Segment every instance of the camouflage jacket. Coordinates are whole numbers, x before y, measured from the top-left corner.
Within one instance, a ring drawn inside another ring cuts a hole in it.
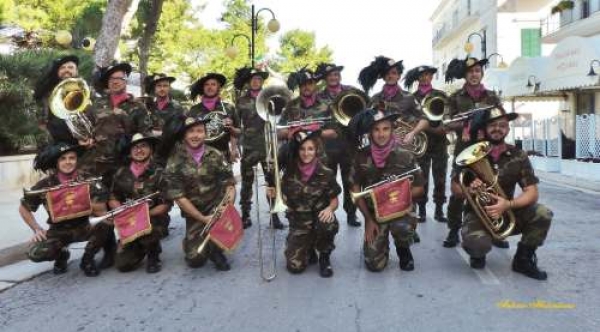
[[[163,178],[163,169],[158,166],[152,161],[147,169],[137,178],[130,169],[129,165],[118,169],[114,176],[110,194],[110,199],[124,203],[129,200],[135,200],[158,191],[160,194],[153,197],[149,208],[162,204],[170,204],[165,197],[165,184]]]
[[[233,126],[240,129],[240,120],[238,114],[233,104],[221,101],[217,103],[215,109],[211,111],[206,108],[201,102],[192,106],[189,111],[188,115],[193,117],[200,116],[204,116],[211,112],[220,112],[226,114],[233,122]],[[229,153],[229,147],[230,135],[224,135],[221,139],[208,143],[207,144],[217,149],[223,153],[227,156]],[[206,125],[210,127],[210,123]],[[208,128],[207,129],[207,135],[208,133]]]
[[[319,162],[313,174],[305,184],[301,179],[301,175],[296,171],[286,170],[282,180],[282,192],[286,199],[286,204],[288,207],[288,212],[319,212],[328,206],[331,199],[338,196],[342,190],[338,183],[337,184],[334,172]]]
[[[212,212],[213,208],[219,204],[225,193],[226,187],[235,185],[235,180],[232,171],[223,154],[213,147],[206,146],[200,166],[193,159],[183,143],[177,143],[167,162],[167,164],[164,174],[167,186],[167,199],[174,200],[184,197],[190,200],[195,207],[203,214],[208,214]]]
[[[282,114],[279,121],[279,125],[286,125],[290,122],[294,121],[307,120],[311,120],[317,118],[330,117],[331,113],[327,102],[324,101],[317,98],[315,103],[312,107],[307,108],[302,105],[302,101],[301,96],[293,99],[287,104],[285,109]],[[328,127],[327,125],[324,127]]]
[[[48,212],[48,206],[45,193],[38,195],[24,195],[21,199],[21,205],[31,212],[36,212],[40,205],[44,205],[44,207]],[[107,201],[108,195],[108,190],[103,186],[101,181],[90,184],[90,198],[92,203],[102,203]],[[60,184],[60,181],[55,173],[53,173],[37,182],[31,189],[34,190],[56,186]],[[66,221],[62,221],[61,224],[68,223],[81,223],[88,222],[88,216],[83,216]],[[93,177],[88,173],[80,171],[78,173],[77,180],[80,181]],[[49,217],[46,223],[51,224],[52,222]]]
[[[317,98],[325,102],[329,106],[334,101],[337,96],[330,93],[326,86],[317,94]],[[341,91],[354,90],[358,89],[357,88],[347,85],[341,85]]]
[[[539,180],[536,176],[533,168],[526,152],[514,146],[507,144],[507,150],[501,154],[497,162],[494,162],[488,154],[488,158],[493,168],[495,168],[498,172],[498,183],[506,194],[508,198],[512,198],[514,196],[515,188],[517,184],[522,188],[539,183]]]
[[[425,133],[428,139],[428,144],[427,151],[435,150],[437,151],[436,147],[445,146],[449,144],[449,142],[445,134],[444,135],[440,135],[426,129]],[[421,94],[419,90],[416,90],[413,95],[418,103],[421,104],[424,98],[428,96],[430,93],[434,92],[442,94],[445,96],[447,95],[441,90],[434,89],[429,93],[425,95]]]
[[[159,137],[162,133],[164,126],[170,118],[180,115],[185,114],[184,109],[177,101],[170,99],[165,108],[161,110],[158,109],[156,101],[152,100],[146,104],[150,114],[151,127],[153,132]]]
[[[119,105],[113,110],[111,103],[110,96],[104,96],[98,99],[94,100],[92,107],[86,112],[95,129],[95,143],[96,162],[111,163],[116,162],[115,150],[115,146],[119,139],[124,135],[132,135],[135,133],[149,133],[151,128],[150,118],[147,110],[144,104],[138,101],[135,101],[133,96],[129,94],[129,99]]]
[[[385,107],[385,111],[397,114],[400,114],[400,119],[411,124],[425,118],[420,106],[413,95],[406,91],[401,89],[397,94],[390,99],[385,99],[383,92],[379,92],[371,97],[371,107],[378,109],[380,103],[384,103]]]
[[[334,129],[335,129],[338,135],[338,138],[335,143],[337,148],[344,149],[354,145],[349,133],[344,126],[340,125],[337,121],[332,121],[335,125]],[[329,109],[329,114],[333,115],[331,107],[337,96],[330,93],[326,87],[318,93],[317,96],[318,99],[326,104]],[[346,85],[341,86],[341,91],[358,90],[358,89],[352,86]],[[328,145],[326,141],[326,147]]]
[[[257,113],[255,105],[256,99],[251,96],[249,92],[248,92],[238,98],[236,105],[236,109],[239,115],[243,127],[242,138],[242,145],[244,150],[253,151],[258,151],[264,154],[265,148],[265,141],[264,130],[265,122]]]

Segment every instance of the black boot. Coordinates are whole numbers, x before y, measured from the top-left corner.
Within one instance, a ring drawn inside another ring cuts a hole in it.
[[[219,250],[213,250],[210,256],[210,260],[214,263],[217,270],[222,271],[229,271],[231,268],[229,264],[225,255]]]
[[[347,224],[352,227],[360,227],[361,225],[361,223],[357,220],[356,213],[354,212],[349,212],[347,215]]]
[[[62,274],[66,272],[67,270],[68,265],[68,261],[70,257],[70,253],[67,247],[64,248],[62,248],[58,256],[55,261],[53,271],[54,274]]]
[[[474,269],[481,269],[485,268],[486,262],[486,257],[484,256],[482,257],[470,257],[470,266]]]
[[[90,277],[94,277],[99,276],[100,272],[96,265],[94,258],[94,253],[90,252],[85,252],[81,259],[80,266],[86,276]]]
[[[418,205],[419,209],[418,213],[419,217],[417,222],[422,223],[426,222],[426,204],[424,203],[419,203]]]
[[[332,276],[333,274],[333,270],[331,266],[330,259],[330,254],[328,253],[320,253],[319,258],[319,260],[320,276],[324,278],[328,278]]]
[[[318,261],[318,257],[317,253],[315,249],[309,249],[308,255],[309,253],[308,264],[311,265],[316,264]]]
[[[281,222],[279,217],[278,214],[274,213],[273,215],[272,213],[271,226],[272,228],[280,230],[284,229],[285,225]]]
[[[416,230],[415,229],[413,236],[413,242],[416,243],[420,243],[421,239],[420,241],[420,236],[418,234]]]
[[[242,212],[242,224],[244,229],[246,229],[252,226],[252,222],[249,213],[250,215],[249,210],[245,210],[245,208]]]
[[[444,214],[443,209],[443,204],[436,204],[436,207],[434,217],[435,220],[442,223],[447,223],[448,220],[447,219]]]
[[[103,248],[104,254],[98,266],[99,269],[106,269],[112,267],[114,264],[117,247],[116,239],[113,232],[108,239],[106,243]]]
[[[443,246],[447,248],[451,248],[455,247],[459,242],[460,244],[459,232],[460,228],[453,228],[451,229],[450,229],[446,239],[444,240],[443,245]]]
[[[508,241],[504,240],[500,240],[492,239],[492,245],[498,248],[504,249],[508,249],[509,247],[510,246]]]
[[[414,261],[410,248],[397,248],[397,253],[400,261],[399,266],[401,270],[406,271],[410,271],[414,270]]]
[[[159,251],[157,250],[153,250],[149,252],[148,251],[146,270],[147,273],[156,273],[160,271],[161,269],[161,262],[159,256]]]
[[[540,270],[537,266],[537,257],[535,253],[536,249],[535,247],[531,247],[520,243],[518,245],[517,251],[513,259],[512,266],[513,271],[523,274],[531,278],[538,280],[547,280],[547,272]]]

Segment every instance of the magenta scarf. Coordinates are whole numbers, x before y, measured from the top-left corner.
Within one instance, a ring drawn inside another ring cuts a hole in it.
[[[424,96],[426,95],[433,90],[433,88],[431,84],[419,84],[418,90],[420,94]]]
[[[251,90],[249,91],[249,95],[253,98],[257,98],[257,97],[261,91],[260,89],[258,90]]]
[[[497,145],[492,145],[492,147],[489,153],[492,159],[495,163],[499,161],[500,157],[504,152],[508,150],[508,148],[505,143]]]
[[[393,85],[389,85],[385,84],[383,88],[383,95],[385,100],[390,100],[394,97],[395,97],[398,92],[400,91],[400,87],[397,84]]]
[[[342,93],[342,88],[341,84],[338,84],[338,85],[331,87],[332,86],[327,86],[328,93],[333,96],[337,96],[341,91]]]
[[[485,88],[483,84],[476,85],[474,86],[467,84],[465,84],[465,89],[470,97],[473,99],[478,100],[482,97],[486,89]]]
[[[316,169],[317,163],[318,161],[316,156],[310,163],[305,164],[300,161],[298,163],[298,168],[300,172],[301,176],[301,180],[306,183],[311,177]]]
[[[308,108],[313,106],[316,102],[316,95],[314,94],[308,97],[302,96],[301,95],[302,105],[306,108]]]
[[[130,165],[130,170],[134,175],[137,179],[138,178],[144,173],[147,168],[149,164],[149,161],[144,161],[146,162],[131,162]]]
[[[200,147],[196,148],[192,148],[187,145],[186,144],[186,148],[188,152],[196,163],[197,163],[199,167],[202,163],[202,158],[205,151],[205,146],[203,143]]]
[[[77,177],[77,171],[75,171],[69,174],[61,173],[63,172],[58,171],[57,174],[58,180],[59,178],[60,183],[65,183],[74,181]]]
[[[113,107],[114,108],[118,107],[121,103],[125,102],[129,97],[129,96],[126,91],[118,94],[111,94],[110,97],[111,103]]]
[[[164,110],[170,101],[168,96],[164,97],[159,97],[156,102],[158,110]]]
[[[371,144],[371,155],[374,162],[377,168],[384,168],[386,160],[390,153],[394,148],[396,144],[396,140],[392,137],[388,142],[388,143],[383,146],[379,146],[375,144]]]
[[[206,96],[202,97],[202,103],[205,107],[206,108],[211,111],[215,109],[217,104],[217,102],[221,99],[217,96],[213,97],[204,97]]]

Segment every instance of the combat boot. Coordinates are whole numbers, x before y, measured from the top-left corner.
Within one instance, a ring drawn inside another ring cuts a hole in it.
[[[519,242],[517,250],[513,259],[512,266],[512,270],[516,272],[521,273],[531,278],[538,280],[547,280],[547,273],[539,269],[537,265],[537,257],[535,253],[537,247],[531,247]]]
[[[82,257],[81,259],[80,266],[86,276],[90,277],[94,277],[99,276],[100,272],[96,265],[94,258],[94,253],[92,252],[88,252],[86,251]]]
[[[315,249],[309,249],[308,254],[309,254],[308,263],[310,265],[316,264],[318,261],[318,257],[317,253]]]
[[[159,251],[157,250],[150,250],[148,253],[147,259],[146,272],[149,273],[156,273],[160,271],[161,269],[161,262],[159,256]]]
[[[484,256],[482,257],[470,257],[470,266],[474,269],[481,269],[485,268],[486,262],[486,257]]]
[[[504,240],[500,240],[492,239],[492,245],[498,248],[504,249],[508,249],[509,247],[510,246],[508,241]]]
[[[116,238],[114,237],[114,233],[111,232],[111,236],[107,240],[103,248],[104,254],[98,266],[101,270],[109,268],[113,266],[114,264],[117,247]]]
[[[446,239],[444,240],[443,245],[443,246],[447,248],[451,248],[455,247],[459,242],[460,244],[459,232],[460,228],[453,228],[451,229],[450,229]]]
[[[397,248],[397,253],[400,261],[399,266],[401,270],[406,271],[410,271],[414,270],[414,261],[410,248],[404,248],[400,247],[402,248]]]
[[[447,219],[444,214],[443,209],[443,204],[436,204],[436,207],[434,217],[435,220],[441,223],[447,223],[448,220]]]
[[[271,226],[274,229],[282,230],[285,227],[283,223],[281,222],[279,217],[278,214],[274,213],[273,215],[272,213]]]
[[[361,223],[357,220],[356,213],[354,212],[349,212],[347,215],[347,224],[352,227],[360,227],[361,225]]]
[[[320,253],[319,258],[319,262],[320,276],[324,278],[328,278],[332,276],[333,274],[333,270],[330,261],[330,254],[328,253]]]
[[[222,271],[229,271],[231,268],[229,264],[225,255],[219,250],[212,250],[210,257],[210,260],[214,263],[217,270]]]
[[[426,203],[419,203],[418,206],[419,207],[418,214],[419,215],[418,220],[419,223],[423,223],[426,222]]]
[[[64,248],[62,248],[58,256],[55,261],[53,271],[54,274],[62,274],[66,272],[67,270],[68,265],[68,261],[70,257],[70,253],[67,247]]]
[[[244,229],[246,229],[252,226],[252,222],[250,216],[250,211],[246,209],[245,208],[242,212],[242,224]]]

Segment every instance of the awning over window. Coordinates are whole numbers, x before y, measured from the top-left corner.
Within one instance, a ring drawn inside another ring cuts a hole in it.
[[[505,87],[503,95],[504,98],[513,97],[533,96],[543,84],[544,80],[543,74],[549,60],[547,57],[519,57],[512,62],[508,70]],[[536,89],[536,84],[538,85]]]

